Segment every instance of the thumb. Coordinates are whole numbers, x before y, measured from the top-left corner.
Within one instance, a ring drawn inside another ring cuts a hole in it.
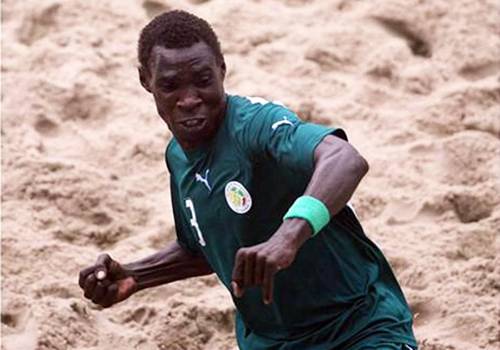
[[[101,254],[97,259],[97,261],[95,265],[94,274],[97,280],[101,281],[107,278],[109,273],[110,267],[112,261],[111,257],[107,254]]]
[[[244,288],[241,288],[236,281],[232,281],[231,283],[231,287],[233,291],[233,293],[237,298],[241,298],[243,296],[244,292]]]

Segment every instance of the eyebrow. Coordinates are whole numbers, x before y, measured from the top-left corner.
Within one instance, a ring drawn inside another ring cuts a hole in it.
[[[159,81],[175,79],[179,74],[179,70],[167,70],[169,71],[165,71],[159,76],[158,76],[156,80]],[[210,66],[205,64],[199,64],[191,67],[194,74],[198,74],[208,72],[212,73],[212,70]]]
[[[176,79],[177,75],[178,74],[171,72],[173,73],[165,73],[160,76],[158,76],[155,80],[160,83],[163,82],[168,82],[173,80]]]
[[[202,64],[196,64],[192,66],[194,72],[198,73],[206,71],[212,71],[209,64],[204,63],[200,63]]]

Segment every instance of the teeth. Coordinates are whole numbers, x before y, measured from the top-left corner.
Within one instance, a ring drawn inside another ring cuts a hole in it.
[[[196,119],[192,119],[194,120],[188,120],[182,123],[185,125],[189,127],[200,125],[202,122],[203,121]]]

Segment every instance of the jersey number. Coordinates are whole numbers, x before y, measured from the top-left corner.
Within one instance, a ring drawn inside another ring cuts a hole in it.
[[[204,239],[201,231],[198,224],[194,207],[193,201],[190,199],[186,199],[185,202],[186,207],[190,210],[191,214],[190,224],[192,225],[196,232],[198,237],[199,243],[202,246],[206,246],[206,243]]]

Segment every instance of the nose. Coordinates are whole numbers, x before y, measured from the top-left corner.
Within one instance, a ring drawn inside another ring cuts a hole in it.
[[[202,101],[201,99],[195,90],[195,89],[191,88],[187,88],[179,97],[176,104],[178,108],[184,111],[191,111],[197,108],[201,105]]]

